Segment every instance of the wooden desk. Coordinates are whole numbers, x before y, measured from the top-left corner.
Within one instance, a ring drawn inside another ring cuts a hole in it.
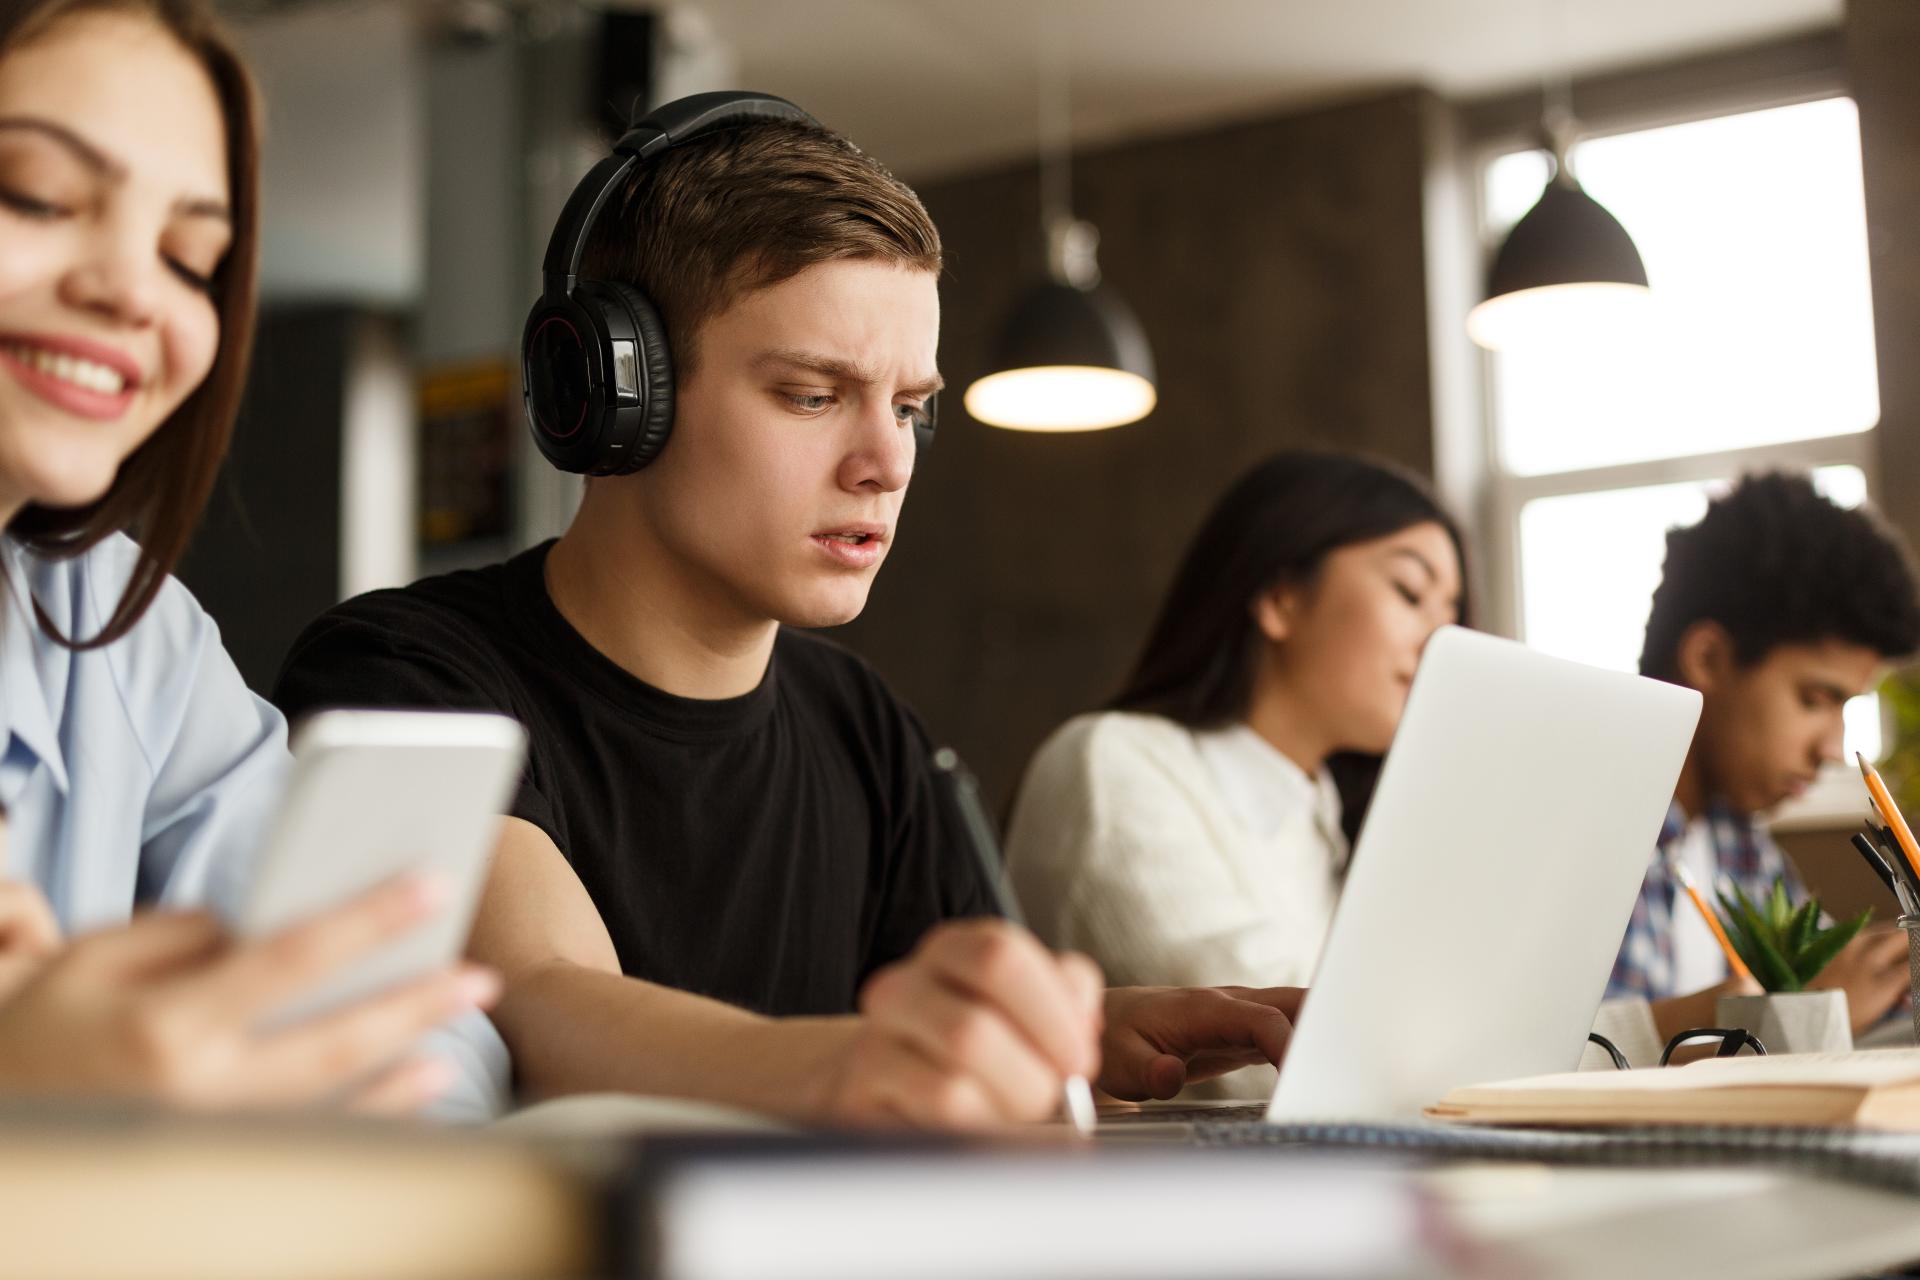
[[[146,1115],[16,1108],[0,1109],[0,1274],[43,1280],[139,1277],[143,1280],[346,1280],[361,1276],[395,1280],[544,1280],[590,1275],[600,1249],[600,1216],[595,1192],[604,1174],[581,1149],[418,1127],[292,1120],[199,1122]]]

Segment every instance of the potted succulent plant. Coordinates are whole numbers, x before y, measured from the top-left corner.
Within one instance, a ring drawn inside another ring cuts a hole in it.
[[[1772,1052],[1846,1051],[1852,1047],[1849,1011],[1844,990],[1809,990],[1809,985],[1871,919],[1871,908],[1850,919],[1824,926],[1819,901],[1811,899],[1794,908],[1781,881],[1777,880],[1760,905],[1735,886],[1732,897],[1719,893],[1720,916],[1734,947],[1767,994],[1724,998],[1717,1003],[1719,1021],[1749,1030]]]

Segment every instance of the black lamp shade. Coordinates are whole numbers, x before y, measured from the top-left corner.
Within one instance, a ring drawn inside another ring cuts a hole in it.
[[[1638,250],[1622,225],[1568,176],[1550,181],[1532,209],[1513,227],[1497,253],[1489,273],[1486,297],[1467,317],[1467,329],[1476,343],[1491,350],[1515,350],[1526,344],[1587,344],[1636,329],[1644,321],[1649,294],[1647,274]]]
[[[1647,286],[1649,280],[1639,252],[1621,223],[1574,182],[1549,181],[1538,202],[1512,229],[1496,255],[1489,274],[1486,296],[1491,298],[1524,290],[1565,284],[1606,283]]]
[[[1034,286],[1018,300],[1002,329],[992,356],[992,368],[1000,370],[1048,366],[1106,367],[1133,373],[1151,382],[1154,377],[1153,357],[1144,333],[1134,314],[1112,291],[1100,286],[1085,290],[1049,279]]]
[[[990,372],[969,386],[964,403],[978,421],[1006,428],[1041,431],[1084,431],[1124,425],[1147,415],[1157,401],[1151,350],[1136,316],[1113,292],[1100,287],[1084,289],[1052,279],[1032,287],[1014,306],[994,346]]]

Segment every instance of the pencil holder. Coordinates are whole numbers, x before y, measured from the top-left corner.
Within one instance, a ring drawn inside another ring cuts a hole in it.
[[[1910,915],[1900,915],[1895,923],[1906,933],[1909,947],[1909,968],[1910,992],[1912,997],[1911,1014],[1915,1035],[1916,1044],[1920,1044],[1920,916]]]

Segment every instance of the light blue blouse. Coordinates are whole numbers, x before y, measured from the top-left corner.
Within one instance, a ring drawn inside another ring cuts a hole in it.
[[[0,803],[7,815],[6,876],[38,885],[67,934],[125,921],[137,906],[232,908],[239,900],[256,846],[280,794],[289,763],[285,722],[277,710],[247,688],[220,642],[217,627],[180,582],[170,579],[130,634],[100,649],[73,650],[52,638],[35,620],[34,600],[64,637],[86,639],[98,633],[113,610],[140,554],[133,541],[117,535],[73,559],[57,560],[30,553],[13,538],[0,536],[5,583],[0,592]],[[483,1015],[475,1014],[435,1036],[427,1049],[453,1060],[461,1086],[435,1110],[444,1119],[481,1119],[497,1113],[506,1095],[506,1048]]]
[[[11,538],[3,540],[7,592],[0,629],[0,798],[9,815],[9,876],[39,885],[65,930],[73,932],[125,920],[135,906],[193,904],[225,896],[276,802],[287,764],[285,723],[277,711],[248,690],[219,642],[217,628],[180,583],[170,580],[131,634],[105,648],[75,651],[55,641],[36,622],[28,591],[62,635],[83,640],[99,632],[118,600],[139,553],[130,539],[113,537],[81,557],[59,562],[30,554]]]

